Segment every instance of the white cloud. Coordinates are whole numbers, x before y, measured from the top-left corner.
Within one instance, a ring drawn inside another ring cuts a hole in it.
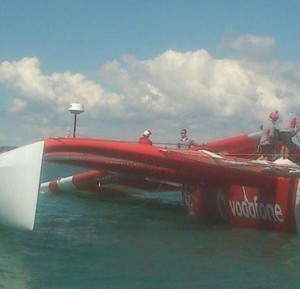
[[[12,104],[13,105],[6,110],[10,113],[18,113],[23,110],[27,107],[27,101],[17,98],[13,100]]]
[[[269,50],[273,49],[275,45],[275,41],[273,38],[269,37],[264,37],[253,35],[248,34],[239,37],[235,40],[233,41],[232,46],[234,48],[239,51],[247,49],[249,46],[253,48],[260,48],[265,50]]]
[[[0,80],[3,84],[19,91],[25,99],[34,103],[37,105],[39,104],[44,106],[44,109],[51,109],[57,112],[64,112],[71,102],[75,102],[76,101],[84,103],[87,109],[96,110],[110,110],[113,112],[122,112],[122,108],[120,104],[118,95],[104,91],[101,86],[87,79],[82,74],[71,74],[70,72],[58,73],[54,73],[51,75],[42,75],[40,68],[40,63],[38,59],[34,57],[35,58],[24,58],[19,61],[10,62],[6,61],[0,64]],[[27,107],[23,106],[24,110]]]
[[[243,35],[233,40],[225,40],[226,45],[238,52],[241,57],[245,59],[257,61],[265,61],[270,59],[273,54],[275,47],[275,41],[273,38],[247,34],[248,35]]]
[[[234,134],[255,131],[271,110],[277,109],[281,112],[292,110],[299,111],[300,101],[300,72],[298,63],[286,63],[273,60],[263,61],[255,61],[260,58],[248,57],[233,59],[216,59],[206,51],[201,49],[196,51],[180,52],[169,50],[152,59],[142,60],[127,56],[120,61],[115,60],[105,63],[99,70],[99,84],[87,79],[83,74],[66,72],[58,72],[48,75],[42,73],[39,60],[35,58],[25,58],[19,61],[11,62],[6,61],[0,64],[0,83],[18,92],[18,96],[7,110],[11,113],[27,111],[27,115],[23,122],[24,127],[33,127],[37,135],[52,135],[66,134],[67,129],[72,123],[71,117],[66,115],[69,104],[75,101],[83,103],[86,111],[80,118],[81,131],[84,135],[131,139],[135,138],[145,128],[152,130],[152,137],[159,141],[176,141],[178,130],[182,127],[188,128],[191,134],[200,142]],[[236,50],[257,56],[270,55],[276,44],[272,38],[247,35],[234,40],[231,44]],[[30,120],[30,116],[40,120],[39,124]]]
[[[49,98],[53,97],[53,92],[50,88],[46,76],[41,75],[40,68],[39,69],[40,63],[37,58],[24,58],[20,61],[10,62],[6,61],[0,64],[0,81],[6,85],[19,90],[24,95],[29,98],[33,99],[42,96]]]
[[[143,106],[138,108],[141,113],[164,114],[170,117],[176,116],[179,122],[188,117],[202,119],[202,115],[210,116],[210,120],[241,116],[251,119],[257,119],[257,115],[262,116],[266,111],[281,107],[285,110],[299,100],[295,97],[299,91],[298,81],[293,80],[292,86],[291,81],[298,69],[297,65],[288,65],[274,62],[262,63],[248,62],[244,60],[230,59],[215,59],[205,50],[198,51],[182,53],[174,51],[168,51],[151,60],[140,61],[133,58],[127,59],[121,64],[114,61],[112,65],[108,64],[104,65],[101,71],[101,76],[108,81],[111,86],[115,85],[119,74],[126,75],[126,81],[117,82],[118,90],[123,91],[127,98],[133,99],[137,105]],[[287,102],[287,99],[294,98],[293,103]],[[110,68],[108,72],[106,67]]]

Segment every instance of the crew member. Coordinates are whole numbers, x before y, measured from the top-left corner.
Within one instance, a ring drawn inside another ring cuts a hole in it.
[[[262,129],[262,134],[260,140],[261,156],[257,159],[260,160],[270,160],[273,151],[275,136],[275,131],[274,129],[275,123],[278,119],[279,118],[278,111],[277,111],[270,113],[268,120],[263,124]]]
[[[187,131],[186,129],[182,129],[180,132],[180,139],[177,145],[178,149],[185,150],[187,150],[191,148],[191,146],[196,146],[196,145],[195,141],[189,139],[187,135]]]
[[[141,144],[148,145],[152,145],[152,141],[150,139],[151,132],[148,130],[146,130],[143,132],[143,136],[139,138],[138,143]]]
[[[289,158],[289,152],[291,148],[293,142],[292,141],[292,137],[296,135],[300,129],[299,124],[299,120],[295,113],[294,112],[290,112],[290,113],[283,117],[283,119],[281,125],[279,129],[279,135],[280,139],[282,142],[281,152],[281,156],[284,160],[285,159]]]

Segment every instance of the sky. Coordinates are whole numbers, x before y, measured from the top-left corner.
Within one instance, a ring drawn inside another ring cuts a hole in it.
[[[291,110],[300,116],[300,1],[296,0],[140,0],[0,0],[0,145],[23,145],[48,137],[64,137],[73,134],[74,114],[69,113],[69,104],[78,102],[84,105],[84,112],[77,116],[76,136],[110,139],[136,141],[146,128],[152,132],[151,138],[154,143],[177,143],[180,129],[187,128],[189,137],[200,143],[257,131],[271,111],[278,110],[280,117]]]

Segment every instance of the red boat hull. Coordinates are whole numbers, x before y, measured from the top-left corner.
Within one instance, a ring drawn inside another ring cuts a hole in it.
[[[127,192],[137,192],[133,189],[153,191],[161,184],[167,184],[167,189],[182,189],[183,203],[188,213],[200,217],[213,221],[224,222],[240,227],[263,229],[281,232],[297,233],[298,189],[298,178],[288,176],[288,168],[269,163],[265,165],[250,161],[257,147],[260,134],[252,134],[215,142],[184,152],[176,150],[127,142],[94,139],[62,138],[45,140],[45,160],[50,162],[63,163],[82,166],[90,170],[96,170],[103,172],[99,175],[87,174],[86,179],[76,176],[72,177],[78,190],[86,190],[96,192],[101,192],[101,185],[108,177],[117,190]],[[239,154],[238,158],[232,155]],[[269,171],[276,173],[270,175]]]

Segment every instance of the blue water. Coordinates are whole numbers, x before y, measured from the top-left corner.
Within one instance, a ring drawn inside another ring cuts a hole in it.
[[[300,236],[233,228],[226,225],[215,224],[195,219],[185,214],[179,200],[179,193],[173,192],[160,196],[156,195],[152,198],[147,195],[117,198],[78,193],[53,195],[49,194],[40,195],[35,230],[31,232],[1,228],[0,267],[0,288],[58,289],[121,289],[146,288],[144,289],[222,288],[300,288]],[[43,178],[51,177],[62,172],[49,168],[44,173]]]

